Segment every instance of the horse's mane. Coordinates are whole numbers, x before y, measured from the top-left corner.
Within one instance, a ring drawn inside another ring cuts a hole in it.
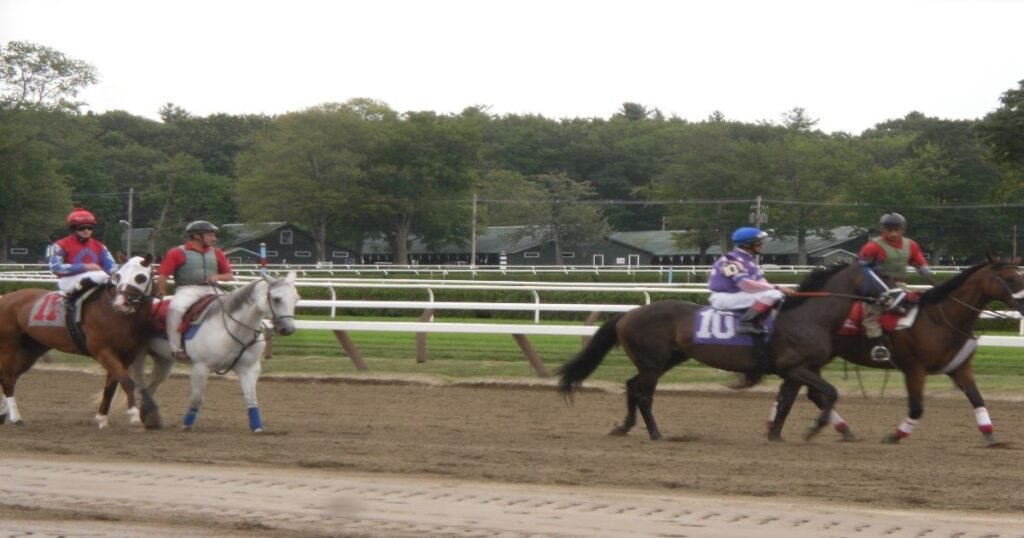
[[[215,302],[213,306],[220,306],[224,311],[229,313],[238,310],[243,306],[255,300],[255,291],[256,287],[261,280],[257,279],[221,297],[221,300]]]
[[[850,263],[840,263],[831,267],[813,270],[799,285],[799,291],[803,292],[816,291],[820,291],[831,278],[837,273],[847,268]],[[779,311],[791,309],[804,303],[808,297],[787,297]]]
[[[958,275],[928,290],[921,295],[919,299],[920,306],[925,306],[938,303],[944,300],[955,290],[964,284],[974,273],[983,268],[990,265],[994,269],[998,269],[1011,264],[1003,261],[991,262],[985,261],[972,266],[962,272]]]

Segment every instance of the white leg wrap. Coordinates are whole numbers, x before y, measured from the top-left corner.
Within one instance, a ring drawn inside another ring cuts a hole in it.
[[[839,414],[834,410],[832,410],[829,417],[829,424],[833,425],[840,424],[845,424],[845,422]]]
[[[768,416],[768,421],[773,423],[777,415],[778,406],[778,402],[776,400],[772,405],[771,409]]]
[[[910,435],[918,424],[918,421],[907,417],[903,421],[897,428],[899,432],[906,436]]]
[[[974,411],[977,424],[979,429],[983,432],[991,432],[993,428],[992,421],[986,408],[983,406],[975,409]]]
[[[132,407],[126,410],[126,415],[128,416],[129,424],[136,425],[141,424],[140,412],[137,407]]]
[[[11,423],[17,423],[22,420],[22,418],[19,412],[15,397],[10,397],[6,399],[9,411],[9,419]]]
[[[109,424],[108,415],[97,414],[95,417],[95,421],[97,425],[98,429],[102,429],[106,428]]]

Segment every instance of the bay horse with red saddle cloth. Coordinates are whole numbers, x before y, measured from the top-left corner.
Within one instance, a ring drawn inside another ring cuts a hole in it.
[[[63,297],[58,292],[42,289],[22,289],[0,297],[0,385],[4,391],[0,404],[0,424],[9,416],[13,424],[24,424],[15,399],[15,388],[18,378],[32,367],[40,356],[50,349],[91,356],[107,371],[103,394],[95,420],[99,428],[107,427],[111,400],[118,386],[122,387],[128,399],[128,415],[131,423],[159,421],[156,405],[144,390],[142,395],[143,405],[141,416],[135,402],[135,385],[127,369],[151,335],[150,319],[151,256],[131,258],[113,274],[109,282],[98,285],[96,290],[81,303],[80,338],[75,339],[69,331]]]
[[[986,261],[970,267],[954,277],[922,294],[910,328],[885,327],[890,333],[894,352],[892,362],[879,362],[871,359],[866,340],[859,328],[846,326],[833,340],[833,355],[862,366],[900,369],[904,375],[908,398],[908,415],[896,429],[882,438],[885,443],[897,443],[911,434],[923,414],[923,389],[928,375],[947,374],[967,397],[973,407],[977,425],[987,446],[1000,446],[994,436],[992,423],[983,398],[974,380],[972,361],[977,338],[974,333],[979,316],[990,302],[999,301],[1024,315],[1024,276],[1019,268],[1020,258],[1009,261],[989,257]],[[770,419],[769,439],[780,439],[783,426],[800,385],[784,379]],[[834,410],[829,420],[847,438],[853,438],[848,426]],[[813,401],[819,401],[814,388],[808,385],[808,397]],[[819,372],[832,358],[813,366]]]

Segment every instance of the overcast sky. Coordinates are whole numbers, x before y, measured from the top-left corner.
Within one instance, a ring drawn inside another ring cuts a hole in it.
[[[118,109],[155,119],[162,104],[172,102],[195,115],[259,113],[276,114],[364,96],[384,101],[397,111],[426,110],[452,114],[472,105],[486,105],[492,114],[535,113],[551,118],[611,116],[628,100],[692,121],[701,121],[717,110],[738,122],[779,121],[785,111],[802,106],[825,132],[844,131],[857,134],[879,122],[916,110],[931,116],[954,119],[978,119],[999,106],[999,97],[1024,77],[1024,1],[1008,0],[373,0],[0,0],[0,43],[18,40],[49,46],[97,67],[102,80],[80,96],[95,111]]]

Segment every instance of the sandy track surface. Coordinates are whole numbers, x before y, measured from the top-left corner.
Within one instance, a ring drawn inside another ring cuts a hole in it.
[[[739,536],[951,536],[1024,537],[1024,450],[981,448],[968,403],[955,398],[929,399],[921,429],[905,445],[885,446],[876,441],[904,415],[903,399],[843,398],[841,410],[865,441],[839,444],[831,431],[810,442],[767,443],[761,432],[771,393],[669,392],[660,393],[655,409],[669,442],[650,442],[642,429],[625,438],[606,436],[624,410],[622,395],[596,391],[580,393],[575,406],[566,406],[550,387],[532,388],[264,380],[260,387],[267,433],[249,435],[237,382],[228,378],[211,382],[197,432],[188,434],[171,427],[150,433],[131,428],[117,415],[110,430],[95,430],[89,398],[102,382],[98,376],[79,372],[35,370],[22,379],[17,396],[28,425],[0,427],[0,535],[135,536]],[[996,399],[988,404],[1001,437],[1016,447],[1024,445],[1024,403]],[[187,402],[185,380],[175,377],[159,396],[166,422],[177,422]],[[802,401],[789,424],[793,440],[810,421],[811,407]]]

